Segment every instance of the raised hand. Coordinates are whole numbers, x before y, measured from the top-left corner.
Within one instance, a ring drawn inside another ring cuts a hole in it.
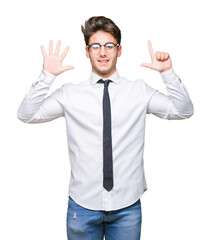
[[[52,74],[57,76],[58,75],[68,70],[74,69],[74,67],[69,65],[70,66],[62,66],[62,62],[66,55],[69,50],[69,47],[66,47],[62,54],[59,56],[60,47],[61,45],[61,40],[57,41],[56,50],[55,48],[55,52],[53,55],[53,41],[51,40],[49,44],[49,56],[45,51],[44,46],[42,46],[40,47],[44,58],[43,65],[43,69]]]
[[[151,41],[148,41],[148,47],[151,58],[152,63],[145,63],[141,64],[141,66],[150,68],[151,69],[161,72],[164,72],[172,68],[172,62],[170,57],[168,53],[166,52],[159,52],[159,51],[155,54],[152,47]]]

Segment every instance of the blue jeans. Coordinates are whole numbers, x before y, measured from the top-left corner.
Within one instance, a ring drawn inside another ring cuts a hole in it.
[[[122,209],[111,211],[91,210],[84,208],[76,203],[73,199],[69,197],[68,205],[67,218],[67,232],[68,240],[103,240],[105,235],[105,240],[140,240],[141,230],[142,217],[141,204],[140,199],[135,203],[129,206]]]

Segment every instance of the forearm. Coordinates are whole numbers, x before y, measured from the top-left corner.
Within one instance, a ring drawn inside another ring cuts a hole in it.
[[[149,109],[148,111],[158,116],[159,117],[166,119],[183,119],[188,118],[193,115],[193,105],[191,101],[187,90],[183,83],[180,80],[176,74],[175,74],[173,69],[171,69],[163,73],[161,73],[161,76],[166,87],[168,94],[169,95],[165,95],[158,92],[155,93],[150,102]]]

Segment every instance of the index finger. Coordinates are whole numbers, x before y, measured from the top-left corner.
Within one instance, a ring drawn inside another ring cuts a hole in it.
[[[67,54],[67,52],[68,52],[70,47],[68,45],[60,56],[63,60],[64,58]]]
[[[154,51],[152,47],[151,41],[149,39],[148,44],[148,48],[150,53],[151,59],[151,60],[155,59],[155,56]]]

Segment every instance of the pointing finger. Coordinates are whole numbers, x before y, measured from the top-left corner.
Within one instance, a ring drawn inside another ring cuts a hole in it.
[[[148,42],[148,47],[150,54],[152,62],[155,58],[155,56],[152,46],[150,39]]]

